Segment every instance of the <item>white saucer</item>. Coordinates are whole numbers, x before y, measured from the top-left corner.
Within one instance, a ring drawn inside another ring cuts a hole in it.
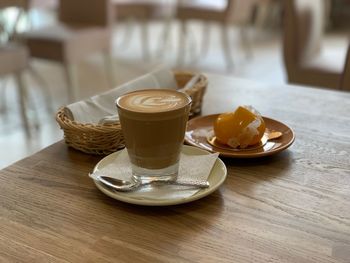
[[[227,174],[227,170],[225,164],[218,158],[215,163],[211,172],[208,178],[209,183],[210,187],[200,190],[191,196],[183,198],[176,198],[155,200],[154,198],[138,198],[131,192],[120,192],[114,191],[105,186],[97,180],[93,180],[98,189],[110,197],[123,202],[140,205],[151,206],[163,206],[180,204],[189,202],[197,200],[206,196],[210,194],[216,190],[222,185],[226,178]],[[94,172],[106,166],[114,161],[119,156],[120,150],[107,156],[100,161],[94,168]],[[198,155],[211,154],[211,153],[202,149],[196,147],[184,145],[182,149],[182,152],[189,155]]]

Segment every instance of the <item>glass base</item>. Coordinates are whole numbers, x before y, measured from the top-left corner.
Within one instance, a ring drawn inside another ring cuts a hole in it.
[[[157,181],[165,182],[174,181],[177,179],[178,171],[179,164],[177,163],[175,164],[162,169],[148,169],[139,167],[133,164],[132,165],[132,179],[138,182],[144,183],[148,183],[152,182]]]

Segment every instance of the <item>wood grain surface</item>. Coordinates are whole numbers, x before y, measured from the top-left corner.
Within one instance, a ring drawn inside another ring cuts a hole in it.
[[[97,190],[88,174],[101,157],[92,156],[67,148],[63,142],[59,142],[40,152],[8,167],[0,172],[0,262],[298,262],[350,262],[350,93],[346,93],[291,86],[281,86],[265,85],[245,80],[209,75],[210,83],[203,107],[203,115],[231,110],[241,104],[253,105],[264,115],[285,123],[296,131],[296,140],[293,146],[280,154],[266,158],[245,160],[233,159],[223,159],[228,168],[229,177],[220,189],[210,196],[188,204],[168,207],[145,207],[126,204],[109,198]]]

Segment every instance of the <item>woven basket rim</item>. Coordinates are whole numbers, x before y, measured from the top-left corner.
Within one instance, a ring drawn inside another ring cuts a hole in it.
[[[207,85],[208,83],[208,78],[202,73],[200,73],[200,75],[199,79],[196,84],[192,87],[192,89],[194,88],[198,88],[198,87],[202,88],[202,87]],[[173,72],[177,75],[192,75],[192,76],[196,74],[196,72],[186,71],[175,71]]]
[[[107,131],[105,132],[113,131],[117,128],[121,127],[120,123],[104,124],[105,125],[88,123],[85,124],[74,121],[67,117],[64,111],[64,107],[61,107],[58,111],[56,115],[56,120],[59,124],[61,128],[65,129],[66,128],[70,128],[74,127],[82,129],[84,128],[86,129],[97,130],[100,132]]]

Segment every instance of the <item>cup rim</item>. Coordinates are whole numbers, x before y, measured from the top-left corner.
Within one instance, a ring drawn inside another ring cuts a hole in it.
[[[163,89],[157,89],[153,88],[151,89],[145,89],[132,91],[124,94],[118,97],[115,101],[116,106],[121,109],[125,111],[137,113],[146,114],[165,113],[180,110],[192,104],[192,98],[187,94],[183,92],[177,90],[169,89],[161,88]],[[179,94],[180,93],[188,99],[188,103],[184,104],[183,107],[172,109],[165,110],[156,112],[147,112],[135,110],[133,110],[129,108],[124,107],[119,104],[119,102],[124,96],[141,91],[163,91],[171,91]]]

